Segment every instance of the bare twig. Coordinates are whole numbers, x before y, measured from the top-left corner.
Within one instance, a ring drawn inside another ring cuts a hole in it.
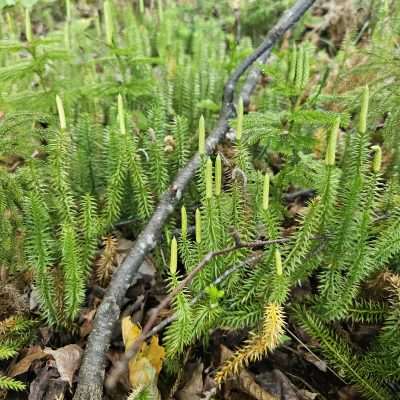
[[[185,189],[200,165],[200,157],[197,152],[178,174],[170,187],[161,199],[152,216],[134,244],[124,261],[114,274],[94,320],[94,327],[89,337],[80,371],[78,386],[73,400],[101,400],[103,391],[103,384],[105,372],[105,354],[109,346],[114,326],[119,317],[124,296],[146,255],[154,249],[159,238],[162,228],[180,200]],[[235,91],[238,81],[253,63],[272,48],[283,35],[287,31],[292,27],[313,4],[316,0],[298,0],[293,7],[288,10],[271,30],[261,45],[234,70],[226,84],[224,90],[223,102],[219,119],[217,125],[207,139],[206,146],[207,154],[211,153],[219,142],[223,140],[229,128],[229,121],[235,114],[234,99]]]
[[[310,347],[305,344],[300,338],[287,327],[286,326],[285,330],[288,334],[300,344],[314,357],[318,360],[318,361],[323,362],[318,355],[313,352],[310,348]],[[327,369],[333,374],[340,380],[346,384],[346,381],[342,378],[331,368],[327,364]]]
[[[121,359],[115,365],[106,381],[107,387],[111,388],[115,386],[119,378],[127,369],[129,360],[136,354],[154,326],[160,314],[183,289],[189,285],[197,274],[211,261],[215,258],[244,248],[255,250],[260,249],[272,244],[288,242],[290,239],[286,238],[262,241],[260,240],[252,242],[242,242],[235,236],[235,244],[232,246],[221,250],[208,252],[197,265],[159,304],[154,310],[144,327],[140,335],[132,345],[124,354]]]

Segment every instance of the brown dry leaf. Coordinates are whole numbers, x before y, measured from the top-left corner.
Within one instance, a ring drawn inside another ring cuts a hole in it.
[[[252,375],[246,370],[242,370],[238,378],[239,382],[239,387],[249,394],[257,400],[278,400],[278,398],[272,395],[263,388],[257,383]]]
[[[7,284],[2,285],[0,293],[0,320],[8,318],[12,315],[21,313],[27,311],[26,299],[14,284],[5,283]]]
[[[93,328],[93,320],[97,310],[95,308],[91,310],[90,310],[82,315],[84,321],[80,327],[80,338],[84,338],[90,334]]]
[[[275,369],[271,371],[267,371],[257,375],[257,381],[262,387],[270,392],[279,399],[284,400],[299,400],[297,393],[297,389],[282,371]]]
[[[188,380],[185,384],[182,389],[177,392],[176,397],[179,400],[198,400],[203,399],[202,395],[203,389],[203,373],[204,365],[198,361],[194,367]]]
[[[72,387],[73,378],[75,373],[79,367],[81,362],[83,351],[77,344],[71,344],[55,350],[49,348],[45,348],[45,353],[50,354],[54,359],[62,381],[67,381]]]
[[[149,345],[147,343],[143,343],[140,350],[134,358],[129,361],[129,378],[130,384],[134,387],[141,385],[155,385],[165,357],[165,351],[163,347],[158,344],[158,337],[153,336]],[[130,348],[141,333],[140,327],[132,322],[129,316],[123,318],[121,323],[123,340],[126,349]]]
[[[29,350],[27,355],[13,366],[9,372],[9,376],[14,377],[23,374],[29,370],[32,364],[35,360],[39,360],[49,356],[43,351],[40,346],[32,346]]]
[[[238,376],[234,380],[239,389],[247,393],[253,397],[257,400],[277,400],[279,399],[268,392],[256,382],[254,376],[250,373],[244,368],[243,368]],[[234,353],[229,349],[225,346],[221,345],[221,364],[232,357]]]
[[[313,355],[313,354],[305,352],[303,355],[304,359],[315,366],[318,369],[323,372],[327,372],[327,363]]]
[[[48,392],[52,391],[51,388],[56,381],[59,380],[57,370],[50,365],[45,365],[45,367],[40,369],[37,374],[37,376],[30,384],[30,389],[29,393],[28,400],[42,400],[46,399]]]
[[[131,248],[133,247],[134,243],[133,241],[123,238],[119,238],[118,240],[117,251],[120,253],[128,253]]]
[[[360,398],[360,393],[354,385],[347,385],[343,387],[337,392],[337,399],[340,400],[359,400]]]
[[[319,395],[318,393],[307,391],[309,390],[304,389],[300,389],[299,391],[298,389],[298,393],[302,400],[316,400]]]

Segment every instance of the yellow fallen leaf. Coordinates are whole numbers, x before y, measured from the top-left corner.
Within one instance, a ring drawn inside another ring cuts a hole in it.
[[[128,365],[129,373],[129,378],[130,384],[134,387],[139,385],[152,386],[157,386],[157,381],[158,375],[161,370],[164,358],[165,358],[165,351],[163,347],[159,345],[158,338],[156,335],[151,338],[150,344],[144,342],[135,357],[130,360]],[[137,324],[133,324],[129,316],[122,319],[121,325],[123,340],[126,350],[131,347],[140,335],[141,333],[141,329]]]
[[[121,326],[124,345],[126,350],[132,346],[141,333],[141,331],[140,327],[132,322],[130,317],[129,316],[122,318]]]
[[[161,371],[164,358],[165,358],[165,351],[164,347],[159,345],[158,337],[157,336],[153,336],[149,345],[147,346],[146,351],[146,356],[152,365],[156,370],[157,374]]]
[[[129,381],[132,387],[136,387],[140,385],[149,386],[156,386],[157,378],[157,371],[146,357],[142,357],[137,359],[129,361]]]

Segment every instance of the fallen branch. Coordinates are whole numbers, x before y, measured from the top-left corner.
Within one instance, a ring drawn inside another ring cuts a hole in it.
[[[242,87],[241,92],[241,96],[243,100],[243,103],[246,108],[249,106],[251,97],[252,94],[261,77],[261,70],[259,66],[255,65],[250,71],[246,80]],[[265,64],[269,58],[271,54],[272,48],[263,54],[257,61],[261,64]]]
[[[221,250],[208,252],[197,265],[190,272],[159,304],[154,310],[144,327],[141,334],[132,345],[124,354],[121,359],[115,365],[106,381],[106,387],[113,388],[122,374],[127,370],[129,360],[134,357],[144,341],[148,338],[148,335],[154,326],[160,314],[183,289],[189,285],[197,274],[212,260],[217,257],[245,248],[254,250],[263,248],[271,244],[282,243],[287,243],[290,239],[286,238],[262,241],[260,240],[252,242],[242,242],[236,238],[233,246]]]
[[[197,152],[178,174],[166,193],[162,197],[147,225],[138,237],[124,261],[114,274],[102,302],[98,308],[94,322],[94,327],[89,337],[80,371],[77,389],[74,396],[74,400],[102,400],[103,384],[105,372],[105,355],[109,346],[114,326],[120,315],[122,301],[131,282],[145,258],[155,247],[158,241],[162,228],[180,200],[185,189],[200,165],[200,157]],[[235,116],[234,99],[235,89],[240,78],[254,62],[271,49],[286,31],[290,29],[315,2],[315,0],[298,0],[295,5],[284,13],[278,22],[271,30],[261,45],[234,70],[226,84],[224,90],[223,102],[219,119],[216,127],[208,137],[206,143],[206,153],[211,153],[219,142],[223,140],[229,128],[229,120]]]

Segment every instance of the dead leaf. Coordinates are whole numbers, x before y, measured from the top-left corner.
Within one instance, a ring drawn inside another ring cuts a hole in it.
[[[296,393],[297,391],[296,387],[292,383],[286,376],[283,372],[277,369],[272,370],[274,371],[268,371],[261,374],[257,375],[257,382],[264,388],[275,395],[277,399],[286,400],[297,400],[299,399]]]
[[[5,283],[7,284],[2,284],[0,292],[0,320],[6,319],[12,315],[27,311],[26,303],[26,299],[14,284]]]
[[[238,376],[232,380],[241,390],[258,400],[278,400],[278,398],[274,396],[266,390],[256,382],[254,376],[244,368],[243,368]],[[225,346],[221,345],[221,363],[231,358],[234,353],[229,349]]]
[[[203,375],[202,377],[204,367],[203,363],[198,362],[194,366],[191,372],[191,374],[188,380],[185,384],[182,389],[177,392],[176,396],[178,400],[202,400],[203,384]]]
[[[132,323],[131,318],[128,316],[122,319],[121,323],[122,335],[125,348],[126,349],[130,348],[139,336],[141,332],[141,331],[140,327],[136,324]]]
[[[50,386],[50,382],[58,377],[58,374],[56,369],[48,365],[47,364],[44,368],[40,369],[37,377],[31,382],[30,387],[30,391],[29,395],[28,400],[40,400],[44,399],[48,390]]]
[[[9,372],[9,376],[13,377],[26,373],[30,368],[32,364],[35,360],[39,360],[49,356],[39,347],[41,346],[32,346],[34,347],[30,348],[27,355],[13,366]]]
[[[165,358],[165,351],[163,347],[159,345],[159,340],[158,336],[153,336],[151,339],[150,343],[147,347],[143,354],[150,362],[156,370],[157,374],[161,371],[164,358]]]
[[[145,341],[141,346],[140,350],[134,358],[130,360],[128,367],[129,369],[129,378],[130,384],[134,387],[141,385],[149,385],[156,386],[158,375],[161,370],[163,361],[165,357],[165,351],[163,347],[159,345],[157,336],[153,336],[149,345]],[[134,343],[141,333],[140,327],[132,322],[130,317],[128,316],[123,318],[121,324],[123,340],[126,349],[130,348]]]
[[[130,361],[129,364],[129,381],[132,387],[137,387],[141,385],[146,386],[154,386],[157,380],[157,373],[155,369],[147,358],[143,357],[136,358]]]
[[[319,394],[314,392],[309,391],[304,389],[300,389],[299,391],[298,389],[298,393],[302,400],[313,400],[317,399],[317,398]]]
[[[359,400],[360,398],[360,393],[354,385],[347,385],[343,387],[337,392],[337,398],[340,400]]]
[[[324,372],[328,371],[327,370],[327,363],[324,361],[318,358],[312,354],[310,353],[306,353],[306,351],[303,355],[304,359],[312,364],[321,371]]]
[[[239,375],[238,379],[239,381],[239,387],[256,399],[259,400],[278,400],[278,398],[272,395],[255,381],[254,377],[248,371],[243,369]]]
[[[96,309],[92,309],[82,315],[84,321],[80,327],[80,338],[84,338],[89,335],[93,328],[93,320],[97,310]]]
[[[79,368],[83,351],[77,344],[71,344],[55,350],[49,348],[45,348],[45,353],[50,354],[54,359],[56,363],[56,366],[60,375],[61,379],[69,383],[70,386],[72,386],[73,378],[76,371]]]

